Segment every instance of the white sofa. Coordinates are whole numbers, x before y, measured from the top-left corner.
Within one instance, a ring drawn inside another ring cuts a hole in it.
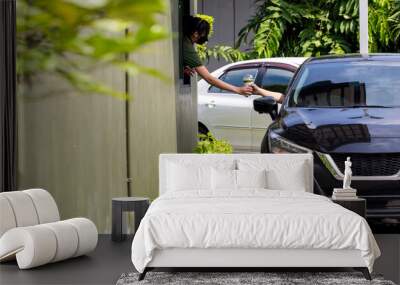
[[[30,190],[7,192],[0,193],[0,262],[16,259],[20,269],[26,269],[83,255],[95,249],[97,244],[98,234],[97,229],[93,222],[85,218],[77,218],[60,221],[58,208],[53,198],[46,190],[40,189],[28,189]]]

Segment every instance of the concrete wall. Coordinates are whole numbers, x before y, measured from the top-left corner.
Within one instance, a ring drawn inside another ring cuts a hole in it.
[[[127,178],[131,178],[131,195],[155,198],[158,194],[158,155],[163,152],[177,152],[176,89],[175,57],[173,51],[178,46],[173,46],[173,38],[155,43],[138,54],[131,55],[138,63],[155,68],[171,76],[171,81],[166,83],[152,77],[142,75],[129,79],[129,90],[134,99],[129,102],[101,95],[81,95],[52,76],[46,76],[20,88],[18,99],[19,151],[18,179],[19,189],[40,187],[49,190],[57,202],[63,219],[80,216],[88,217],[96,223],[100,233],[108,233],[111,229],[111,197],[128,196]],[[93,72],[98,79],[118,90],[125,90],[125,74],[119,70],[104,69]],[[171,10],[160,18],[160,23],[171,29]],[[129,155],[126,147],[129,141]],[[178,9],[172,5],[172,10]],[[189,138],[190,145],[193,139]]]
[[[214,17],[214,34],[208,44],[209,48],[215,45],[224,45],[233,46],[237,40],[237,36],[241,28],[244,27],[248,20],[255,12],[254,0],[220,0],[216,1],[198,0],[198,13],[210,15]],[[223,59],[219,61],[214,59],[210,59],[206,66],[212,71],[228,63]],[[242,45],[240,49],[244,50],[249,47],[246,45]]]

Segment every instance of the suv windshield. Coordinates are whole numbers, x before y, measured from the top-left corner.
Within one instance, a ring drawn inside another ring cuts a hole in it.
[[[341,62],[310,64],[306,65],[294,84],[290,94],[289,106],[296,107],[395,107],[400,106],[400,62],[358,61],[360,62]]]

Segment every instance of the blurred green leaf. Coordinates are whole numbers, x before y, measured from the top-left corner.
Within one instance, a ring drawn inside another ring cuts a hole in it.
[[[170,36],[164,27],[157,24],[157,16],[165,12],[166,6],[165,0],[66,0],[49,1],[45,0],[17,0],[17,68],[18,78],[29,78],[45,72],[55,72],[79,90],[86,92],[98,93],[126,99],[126,94],[114,91],[95,80],[86,73],[92,67],[93,71],[98,64],[115,66],[128,73],[132,76],[142,73],[164,80],[168,80],[167,76],[152,68],[140,66],[132,62],[123,62],[126,54],[137,52],[153,42],[165,39]]]

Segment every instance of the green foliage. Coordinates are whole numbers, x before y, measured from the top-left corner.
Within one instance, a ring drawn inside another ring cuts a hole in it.
[[[210,27],[210,31],[208,35],[210,37],[212,37],[214,33],[214,18],[211,16],[203,14],[196,14],[195,16],[200,18],[204,20],[209,23]]]
[[[199,135],[199,140],[197,145],[195,149],[194,150],[195,153],[203,154],[212,153],[222,153],[229,154],[233,152],[233,149],[231,145],[227,141],[223,140],[217,140],[210,132],[206,135],[202,134]]]
[[[196,49],[198,53],[201,60],[209,60],[210,57],[213,57],[219,60],[222,58],[228,61],[234,62],[237,61],[248,59],[248,55],[245,53],[235,48],[229,46],[217,45],[211,48],[208,47],[208,43],[207,42],[202,45],[197,44]],[[196,16],[201,18],[207,21],[210,25],[210,32],[208,36],[209,40],[211,38],[214,32],[214,19],[212,16],[201,14],[196,14]]]
[[[207,60],[212,57],[218,59],[218,60],[223,59],[227,61],[234,62],[248,59],[250,58],[248,54],[230,46],[217,45],[215,46],[210,48],[206,47],[202,47],[201,52],[201,58],[202,60],[207,59]]]
[[[89,74],[93,67],[114,66],[133,76],[139,73],[144,73],[163,79],[167,78],[157,70],[140,65],[132,60],[126,60],[126,55],[139,50],[151,43],[168,37],[167,31],[161,26],[157,24],[156,16],[163,13],[166,9],[164,0],[84,0],[58,0],[54,1],[42,0],[17,0],[17,74],[19,79],[31,80],[35,76],[41,73],[50,72],[59,76],[81,91],[105,94],[121,98],[127,98],[127,94],[113,90],[92,78]]]
[[[207,46],[208,42],[205,43],[201,45],[200,44],[196,44],[196,49],[199,56],[201,60],[204,60],[209,58],[208,54],[208,50]],[[209,40],[212,36],[214,32],[213,23],[214,23],[214,19],[212,16],[201,14],[196,14],[195,16],[200,18],[208,22],[210,26],[210,31],[208,36]]]
[[[238,40],[234,48],[226,47],[222,49],[217,46],[203,51],[206,56],[212,56],[216,58],[223,58],[228,61],[279,56],[317,56],[331,54],[355,53],[359,51],[359,0],[254,0],[257,7],[254,14],[238,34]],[[369,30],[370,52],[400,52],[400,0],[369,0]],[[243,52],[238,48],[245,43],[250,44],[250,49]]]
[[[239,39],[237,45],[247,41],[249,34],[254,32],[254,37],[250,40],[252,47],[251,54],[265,57],[274,56],[317,56],[329,54],[338,54],[358,52],[359,48],[358,36],[359,22],[359,0],[300,0],[296,1],[278,0],[257,0],[258,7],[257,12],[249,21],[247,25],[239,32]],[[369,0],[369,36],[371,45],[370,52],[400,52],[400,45],[395,36],[395,28],[398,22],[399,0]],[[265,35],[269,30],[271,34],[265,39]]]
[[[389,17],[387,18],[390,23],[391,28],[392,26],[391,35],[395,41],[399,42],[400,40],[400,1],[397,1],[393,6],[393,11]]]

